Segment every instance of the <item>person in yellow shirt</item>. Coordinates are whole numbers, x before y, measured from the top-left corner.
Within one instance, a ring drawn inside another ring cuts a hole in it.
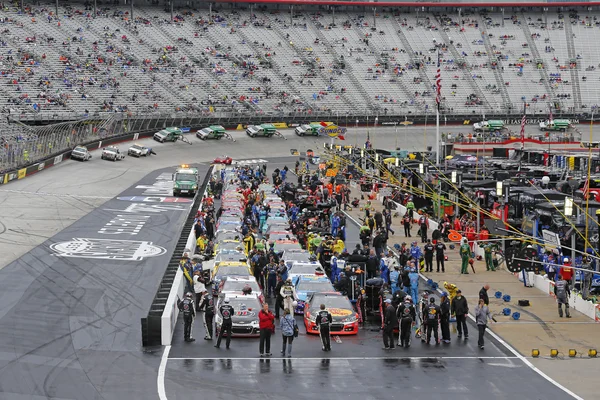
[[[245,252],[247,256],[254,247],[256,242],[256,241],[252,233],[248,232],[245,237],[244,240]]]
[[[198,238],[196,242],[196,245],[198,249],[198,253],[204,253],[206,246],[208,240],[206,234],[201,234]]]
[[[333,247],[333,251],[339,253],[337,254],[342,254],[345,248],[345,244],[343,240],[338,238],[335,242]]]

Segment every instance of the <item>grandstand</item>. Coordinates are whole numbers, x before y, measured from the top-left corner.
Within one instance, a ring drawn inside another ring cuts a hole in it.
[[[424,115],[435,107],[434,77],[439,59],[442,78],[442,113],[478,116],[520,114],[525,101],[530,105],[528,113],[543,116],[552,107],[554,113],[584,114],[597,105],[596,85],[600,77],[600,53],[593,44],[600,36],[596,12],[583,8],[498,9],[442,7],[434,8],[344,7],[228,4],[199,9],[175,5],[174,11],[140,2],[131,18],[130,5],[98,4],[94,15],[94,5],[59,1],[56,14],[55,3],[24,2],[24,13],[19,3],[5,4],[0,14],[0,109],[13,119],[50,118],[70,119],[106,113],[150,114],[157,113],[192,113],[200,115],[281,115],[323,113],[343,115]]]

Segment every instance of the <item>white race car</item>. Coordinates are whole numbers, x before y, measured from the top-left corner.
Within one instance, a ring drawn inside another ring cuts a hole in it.
[[[147,156],[151,153],[151,149],[148,148],[144,146],[137,144],[133,144],[128,150],[127,155],[137,157]]]
[[[105,148],[104,147],[102,152],[101,159],[106,160],[117,161],[122,160],[126,157],[125,156],[124,154],[120,152],[119,148],[115,146],[109,146]]]

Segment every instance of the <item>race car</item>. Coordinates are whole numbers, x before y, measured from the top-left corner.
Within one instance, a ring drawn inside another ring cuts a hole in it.
[[[232,159],[231,157],[225,156],[222,156],[215,158],[213,162],[215,164],[220,164],[231,165],[233,160]]]
[[[325,304],[326,308],[332,315],[332,321],[330,327],[330,332],[337,335],[351,335],[358,334],[358,316],[348,298],[338,293],[316,293],[311,295],[305,304],[304,315],[304,323],[307,333],[314,334],[318,334],[316,323],[316,316],[320,308],[320,304]]]
[[[232,261],[224,261],[215,266],[212,275],[214,281],[219,281],[225,276],[238,276],[247,277],[252,276],[252,272],[250,268],[246,262]]]
[[[218,290],[219,290],[219,293],[229,296],[233,295],[242,296],[244,293],[244,289],[248,287],[251,289],[251,294],[256,294],[261,304],[265,302],[264,296],[254,276],[247,277],[229,276],[221,280]]]
[[[91,159],[92,157],[91,153],[90,153],[86,147],[82,146],[77,146],[72,150],[71,155],[71,159],[74,159],[83,161],[87,161]]]
[[[135,144],[130,147],[129,148],[127,154],[131,156],[138,157],[147,156],[151,154],[151,149],[148,148],[144,146],[137,144]]]
[[[120,152],[119,148],[115,146],[109,146],[105,148],[104,147],[102,152],[101,159],[106,160],[117,161],[122,160],[126,157],[125,156],[124,154]]]
[[[215,318],[216,332],[217,337],[220,332],[223,320],[222,316],[219,311],[220,307],[225,299],[229,298],[229,304],[233,307],[234,311],[232,318],[232,337],[256,337],[260,336],[259,323],[259,319],[258,314],[262,307],[257,295],[220,295],[215,308],[216,312]]]
[[[335,292],[335,290],[329,279],[326,276],[320,275],[321,276],[313,275],[300,276],[295,284],[297,297],[297,305],[294,310],[296,314],[303,314],[305,306],[305,303],[310,295],[316,293]]]
[[[282,258],[287,266],[288,270],[291,268],[294,262],[307,262],[311,261],[312,256],[307,250],[299,249],[292,249],[284,251]]]
[[[325,271],[321,264],[317,261],[310,261],[306,262],[292,262],[291,267],[287,267],[289,271],[288,276],[295,283],[300,277],[307,276],[326,276]]]

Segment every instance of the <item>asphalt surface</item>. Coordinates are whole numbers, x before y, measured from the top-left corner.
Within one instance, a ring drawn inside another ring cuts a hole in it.
[[[198,341],[191,343],[183,342],[183,320],[178,321],[165,372],[165,389],[167,399],[191,398],[201,392],[202,397],[225,399],[275,398],[280,399],[377,399],[405,396],[433,399],[479,399],[483,398],[504,399],[566,399],[565,394],[550,385],[502,345],[486,334],[486,348],[482,350],[477,347],[477,328],[469,321],[470,340],[457,339],[455,324],[451,324],[452,344],[428,345],[413,337],[411,347],[384,351],[382,336],[376,320],[371,319],[355,336],[332,336],[332,352],[322,352],[319,336],[306,333],[302,316],[295,316],[301,332],[294,341],[291,359],[280,356],[282,340],[279,328],[272,338],[271,348],[272,356],[263,358],[258,354],[258,338],[233,338],[229,351],[222,342],[220,349],[214,348],[215,339],[206,342],[201,313],[194,322],[193,335]],[[346,246],[351,249],[358,241],[358,226],[348,218]],[[279,159],[269,164],[269,171],[294,161]],[[274,309],[272,298],[270,308]]]
[[[90,162],[68,161],[31,177],[0,187],[0,266],[5,266],[0,272],[0,399],[119,399],[156,398],[158,367],[161,353],[142,352],[139,320],[149,307],[186,213],[179,211],[160,211],[135,220],[115,221],[115,216],[131,204],[131,197],[161,194],[138,186],[152,186],[161,172],[171,173],[174,166],[183,163],[204,163],[223,153],[240,160],[289,156],[291,148],[321,150],[326,138],[299,138],[288,130],[284,134],[288,139],[251,139],[236,131],[236,142],[192,140],[192,146],[182,142],[161,144],[146,139],[140,143],[152,145],[158,155],[140,159],[127,158],[115,163],[100,160],[98,151]],[[257,340],[235,340],[232,351],[245,360],[219,360],[224,353],[211,353],[208,343],[194,343],[178,350],[179,343],[174,343],[172,355],[208,360],[172,359],[167,363],[165,387],[169,399],[210,395],[216,398],[249,397],[303,398],[321,396],[327,390],[328,397],[361,398],[379,397],[386,387],[395,394],[402,388],[416,396],[425,393],[426,398],[556,398],[566,398],[518,360],[510,358],[484,359],[472,343],[422,349],[418,343],[408,351],[413,359],[383,353],[377,333],[366,329],[355,339],[343,338],[330,355],[336,360],[323,361],[314,348],[317,338],[301,335],[295,343],[294,358],[260,363],[256,356]],[[433,128],[414,127],[397,134],[393,128],[370,129],[374,147],[418,150],[434,143]],[[120,229],[138,234],[125,240],[150,243],[110,243],[75,239],[123,239],[121,234],[111,235],[98,232]],[[366,138],[366,128],[348,132],[346,144],[363,143]],[[489,342],[484,356],[506,357],[506,351]],[[65,257],[65,252],[80,251],[91,243],[97,246],[85,257]],[[347,358],[360,353],[372,358],[357,360]],[[411,378],[410,383],[398,384],[398,377]],[[444,131],[465,131],[464,127],[450,127]],[[108,252],[113,258],[93,258]],[[315,356],[297,361],[306,352]],[[448,354],[474,358],[453,359]],[[347,236],[356,237],[350,228]]]
[[[155,393],[157,360],[153,355],[147,355],[141,350],[140,318],[146,315],[176,243],[183,223],[191,206],[192,202],[169,202],[168,191],[171,170],[157,170],[103,205],[0,271],[0,302],[3,306],[0,312],[0,398],[115,399],[142,398]],[[209,166],[202,166],[201,170],[204,175]]]

